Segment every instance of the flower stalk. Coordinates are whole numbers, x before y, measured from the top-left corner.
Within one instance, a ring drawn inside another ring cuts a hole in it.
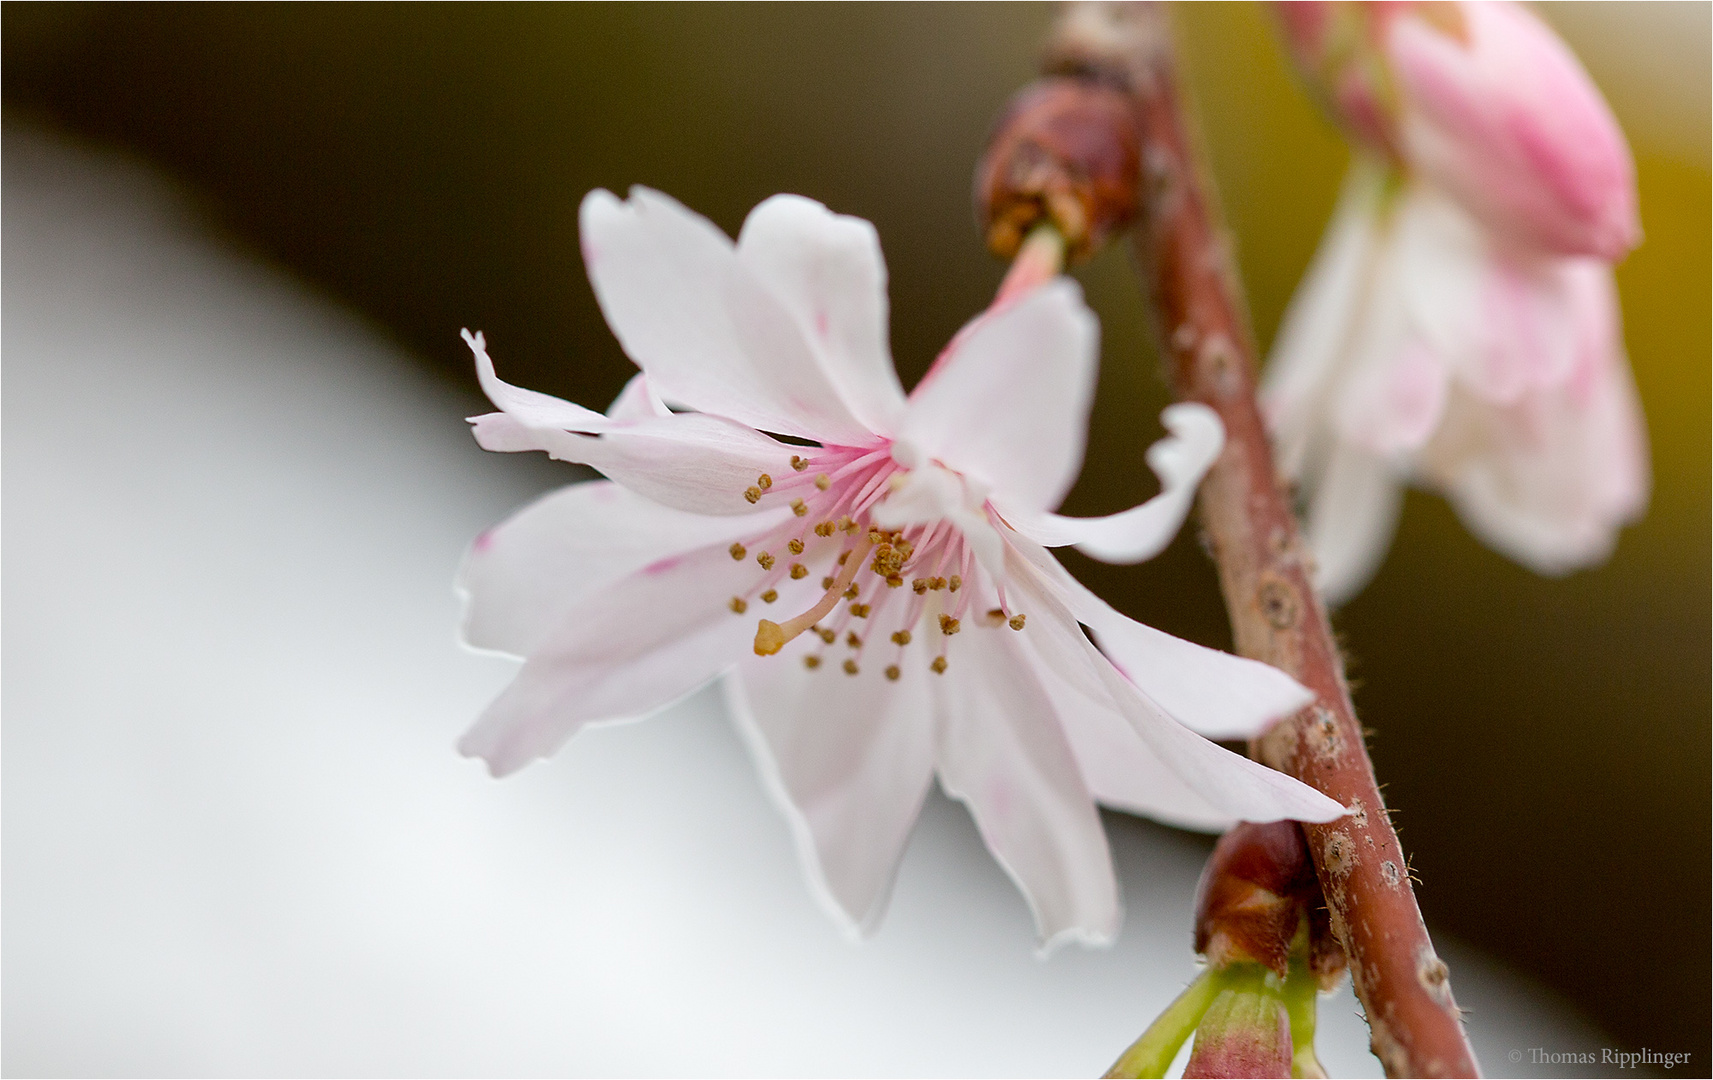
[[[1324,1077],[1313,1047],[1317,993],[1334,988],[1345,972],[1342,950],[1319,915],[1325,909],[1300,828],[1295,822],[1241,823],[1221,837],[1205,869],[1197,893],[1195,947],[1208,964],[1205,970],[1108,1072],[1109,1077],[1162,1077],[1192,1031],[1196,1038],[1184,1075],[1188,1077]]]
[[[1316,701],[1251,742],[1251,755],[1348,806],[1350,815],[1328,823],[1303,826],[1334,935],[1348,958],[1355,988],[1370,1023],[1372,1048],[1390,1076],[1472,1076],[1478,1073],[1444,965],[1433,949],[1414,897],[1406,862],[1381,798],[1323,603],[1312,585],[1313,567],[1288,497],[1278,480],[1256,395],[1255,349],[1223,224],[1183,110],[1165,11],[1151,3],[1078,3],[1068,6],[1051,39],[1046,67],[1050,74],[1124,89],[1130,98],[1142,163],[1141,204],[1133,240],[1176,396],[1214,408],[1225,425],[1227,441],[1199,494],[1201,517],[1218,570],[1239,653],[1284,669],[1316,694]]]

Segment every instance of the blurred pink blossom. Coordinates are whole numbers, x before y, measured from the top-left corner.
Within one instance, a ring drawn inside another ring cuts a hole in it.
[[[1328,233],[1289,310],[1270,358],[1262,395],[1284,473],[1301,485],[1322,587],[1334,603],[1360,592],[1385,557],[1407,482],[1442,492],[1484,542],[1540,573],[1560,574],[1605,560],[1619,528],[1644,511],[1650,483],[1645,428],[1626,360],[1611,265],[1639,241],[1633,169],[1626,142],[1601,97],[1568,49],[1531,13],[1511,3],[1279,5],[1287,38],[1318,94],[1351,132],[1360,149]]]

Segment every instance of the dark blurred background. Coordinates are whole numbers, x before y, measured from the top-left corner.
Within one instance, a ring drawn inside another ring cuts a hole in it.
[[[482,328],[507,379],[603,408],[632,371],[597,312],[577,254],[576,206],[590,187],[657,186],[735,233],[747,209],[774,191],[797,191],[877,223],[890,267],[894,353],[908,386],[958,326],[986,303],[1003,269],[982,253],[970,206],[971,173],[991,118],[1031,70],[1051,9],[1032,5],[308,5],[3,5],[3,99],[7,114],[137,153],[181,180],[235,239],[367,315],[479,403],[458,328]],[[1624,1044],[1693,1053],[1709,1064],[1710,635],[1708,5],[1696,3],[1546,7],[1611,97],[1636,149],[1646,243],[1618,270],[1631,353],[1653,440],[1654,503],[1606,567],[1556,582],[1535,577],[1475,543],[1438,498],[1411,494],[1398,540],[1377,582],[1339,615],[1377,768],[1423,884],[1418,893],[1430,924],[1475,943],[1561,992]],[[1258,6],[1180,6],[1181,41],[1262,343],[1269,341],[1331,208],[1347,153],[1293,85]],[[1068,512],[1105,513],[1148,496],[1154,481],[1140,460],[1167,400],[1126,256],[1111,250],[1078,273],[1103,320],[1105,359],[1087,466]],[[1187,532],[1161,559],[1120,569],[1070,556],[1074,572],[1133,616],[1209,645],[1230,647],[1213,571]]]

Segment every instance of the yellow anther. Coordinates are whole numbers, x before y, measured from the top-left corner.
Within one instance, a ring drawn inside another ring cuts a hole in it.
[[[793,499],[790,504],[794,514],[799,517],[806,516],[808,508],[805,502],[801,498]]]
[[[861,638],[852,631],[847,633],[846,644],[852,648],[861,648],[862,643]]]
[[[925,578],[917,578],[912,581],[913,591],[918,595],[923,594],[929,589],[929,580]]]
[[[871,609],[869,604],[853,603],[850,607],[851,614],[858,618],[867,618]]]
[[[930,669],[937,674],[943,674],[947,667],[947,661],[945,656],[936,656],[930,665]]]
[[[847,550],[840,554],[837,560],[837,564],[841,567],[845,565],[849,558],[850,552],[851,551]]]
[[[948,615],[942,614],[939,619],[940,626],[943,634],[949,636],[958,633],[961,627],[959,620]]]
[[[946,587],[946,578],[936,576],[930,579],[928,585],[929,590],[937,591]]]
[[[961,576],[954,575],[949,578],[949,591],[954,592],[959,590],[962,584]]]
[[[899,679],[901,673],[898,665],[889,665],[885,670],[885,675],[888,680],[895,681]]]
[[[771,570],[775,564],[775,557],[769,553],[765,551],[758,554],[757,559],[758,564],[765,570]]]
[[[877,528],[870,527],[868,534],[868,538],[870,543],[878,545],[885,544],[889,538]]]
[[[807,575],[808,571],[806,567],[800,563],[793,563],[790,568],[789,575],[792,579],[797,580],[801,579]]]
[[[816,627],[814,630],[822,639],[826,644],[832,644],[836,638],[836,632],[829,628]]]
[[[766,656],[778,653],[788,640],[780,625],[769,620],[763,619],[759,621],[754,643],[754,652],[758,655]]]
[[[835,530],[835,524],[831,521],[824,521],[817,524],[814,529],[815,533],[819,536],[824,537],[830,537]]]
[[[796,471],[802,471],[806,469],[809,463],[808,460],[798,455],[793,455],[790,460],[791,467]]]
[[[743,614],[747,609],[747,602],[741,597],[734,596],[729,603],[730,609],[737,614]]]
[[[856,676],[859,672],[859,667],[856,661],[852,659],[846,659],[843,664],[843,669],[847,675]]]
[[[821,587],[824,589],[831,589],[835,580],[833,576],[824,576],[821,582]]]
[[[911,642],[912,636],[910,630],[901,630],[891,634],[891,640],[896,644],[900,646],[906,646]]]
[[[804,656],[803,660],[805,667],[811,670],[817,669],[821,663],[821,657],[812,654]]]
[[[754,504],[758,502],[761,495],[760,487],[752,486],[745,490],[744,496],[749,503]]]
[[[1016,631],[1020,631],[1024,628],[1026,620],[1026,616],[1022,613],[1012,616],[1009,622],[1009,626]]]
[[[859,523],[847,515],[844,517],[842,527],[846,532],[854,535],[862,529]]]
[[[859,595],[859,588],[853,584],[846,589],[842,595],[843,598],[849,600],[856,600]]]
[[[816,475],[814,482],[818,490],[825,491],[829,489],[831,485],[830,477],[824,473]]]
[[[901,587],[904,583],[902,576],[896,573],[886,575],[885,580],[888,587],[894,588]]]
[[[761,489],[765,491],[771,488],[773,481],[769,474],[763,473],[757,478],[756,485]]]
[[[778,598],[777,590],[770,588],[760,594],[760,599],[769,604],[774,603]]]
[[[804,549],[804,544],[802,540],[794,538],[788,542],[787,547],[791,554],[798,555],[802,553]]]
[[[747,549],[740,543],[733,543],[729,550],[732,558],[736,561],[741,561],[747,555]]]

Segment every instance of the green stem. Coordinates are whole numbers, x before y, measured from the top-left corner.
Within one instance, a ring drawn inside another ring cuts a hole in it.
[[[1302,955],[1293,955],[1283,992],[1288,1014],[1292,1043],[1292,1077],[1297,1078],[1310,1078],[1323,1080],[1327,1075],[1317,1058],[1314,1047],[1317,1012],[1318,979]]]
[[[1228,981],[1211,967],[1202,972],[1124,1053],[1104,1076],[1108,1078],[1163,1078],[1184,1043],[1195,1030],[1218,993],[1226,987]]]

